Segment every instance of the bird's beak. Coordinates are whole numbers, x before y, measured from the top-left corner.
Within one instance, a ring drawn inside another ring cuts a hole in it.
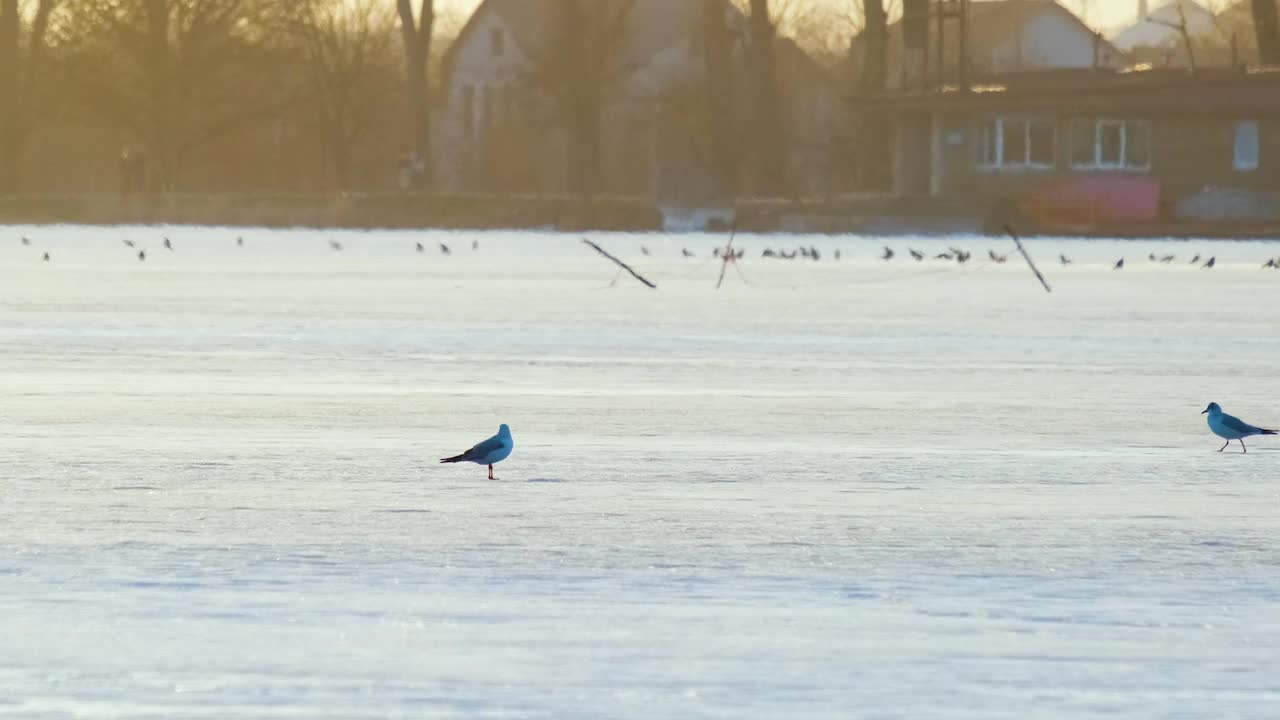
[[[1201,415],[1202,414],[1207,414],[1208,410],[1207,408],[1206,410],[1202,411]]]

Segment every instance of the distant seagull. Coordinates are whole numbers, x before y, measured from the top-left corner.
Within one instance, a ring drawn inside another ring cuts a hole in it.
[[[50,262],[51,258],[50,253],[46,252],[43,255],[43,262]]]
[[[989,249],[988,253],[990,260],[998,264],[1003,264],[1007,262],[1007,256],[1000,255]]]
[[[842,252],[838,249],[834,251],[834,259],[839,262],[842,258]]]
[[[329,246],[335,251],[340,251],[344,248],[340,242],[331,239],[329,242]]]
[[[801,257],[807,258],[810,256],[809,249],[805,247],[801,246],[799,249],[799,253]]]
[[[1243,438],[1257,435],[1277,435],[1276,431],[1256,427],[1248,424],[1233,416],[1223,413],[1221,407],[1215,402],[1211,402],[1201,414],[1207,414],[1208,425],[1212,432],[1227,441],[1219,451],[1224,451],[1232,440],[1239,440],[1245,454],[1248,448],[1244,445]]]
[[[1161,257],[1160,262],[1163,263],[1169,263],[1173,262],[1176,258],[1176,256],[1171,254]]]
[[[934,259],[950,260],[954,259],[951,253],[941,253],[936,255]]]
[[[914,249],[909,249],[909,254],[918,262],[923,261],[924,257],[923,253],[919,252]]]
[[[1197,253],[1192,259],[1189,264],[1196,264],[1200,262],[1201,256]]]
[[[240,247],[244,246],[244,240],[242,236],[237,238],[237,246],[241,246]]]
[[[885,245],[882,256],[882,260],[887,261],[892,260],[895,256],[895,252],[889,247]]]
[[[439,247],[441,254],[446,255],[450,255],[451,253],[449,246],[443,243],[439,243]]]
[[[1152,262],[1156,262],[1157,258],[1154,253],[1150,253],[1149,256],[1149,260]]]
[[[478,240],[473,240],[472,245],[472,250],[477,252],[479,248],[479,244]]]
[[[1072,264],[1072,260],[1063,254],[1059,254],[1059,258],[1061,265],[1066,266]]]
[[[815,248],[810,248],[809,255],[810,258],[815,261],[819,261],[821,258],[820,252]]]
[[[967,263],[971,258],[971,253],[966,251],[956,250],[956,259],[958,263],[963,264]]]
[[[686,248],[682,249],[682,251],[683,257],[694,257],[694,253],[693,253]]]
[[[27,246],[31,245],[31,241],[28,237],[22,236],[21,241],[22,245]]]
[[[145,249],[139,251],[137,257],[140,262],[145,262],[146,258],[146,253]]]
[[[421,253],[425,253],[425,248],[422,242],[417,242],[415,246],[416,252]]]
[[[773,258],[777,257],[777,253],[770,248],[766,248],[762,253],[762,257]]]
[[[781,258],[787,260],[793,260],[797,257],[798,253],[795,251],[789,252],[783,251],[779,254]]]
[[[164,237],[164,247],[168,250],[172,251],[173,249],[170,239],[168,237]]]
[[[1215,267],[1216,263],[1216,255],[1204,263],[1203,268],[1206,269],[1211,269]]]
[[[745,256],[746,250],[744,249],[740,249],[733,254],[734,259],[741,259]]]
[[[645,245],[641,245],[641,251],[644,256],[650,256],[651,254],[649,249]]]
[[[136,247],[135,243],[131,240],[126,239],[122,241],[125,246],[132,248]]]
[[[510,455],[514,446],[513,440],[508,425],[502,423],[496,435],[474,446],[464,453],[453,457],[442,459],[441,463],[471,462],[482,465],[487,465],[489,471],[488,480],[496,480],[493,474],[493,465],[499,463]]]
[[[1125,262],[1124,258],[1120,258],[1113,266],[1113,270],[1120,270],[1124,268]]]
[[[1267,261],[1263,268],[1277,268],[1276,260],[1273,258]]]
[[[722,249],[718,247],[717,247],[713,249],[713,257],[718,258],[722,255],[721,254]]]

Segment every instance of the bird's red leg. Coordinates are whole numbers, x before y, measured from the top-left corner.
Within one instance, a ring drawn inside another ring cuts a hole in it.
[[[488,467],[488,478],[489,480],[493,480],[495,479],[493,473],[493,466],[490,464]]]

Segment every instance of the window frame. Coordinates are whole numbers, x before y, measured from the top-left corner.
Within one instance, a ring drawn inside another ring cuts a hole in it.
[[[1138,118],[1099,117],[1077,117],[1070,120],[1070,147],[1071,169],[1082,171],[1098,171],[1142,173],[1150,171],[1152,166],[1152,126],[1150,120]],[[1141,127],[1145,133],[1146,149],[1146,162],[1142,165],[1130,165],[1129,160],[1130,127]],[[1092,128],[1092,161],[1085,163],[1076,162],[1077,124]],[[1103,127],[1118,126],[1120,130],[1117,158],[1116,162],[1104,162],[1102,148]]]
[[[1243,119],[1233,124],[1233,168],[1238,172],[1251,172],[1259,169],[1261,157],[1261,130],[1257,119]],[[1246,127],[1252,129],[1252,157],[1242,160],[1242,132]]]
[[[988,171],[1042,171],[1053,170],[1057,168],[1058,123],[1052,116],[1036,115],[1005,114],[987,116],[981,120],[977,130],[980,142],[976,150],[975,164],[978,169]],[[1032,127],[1043,124],[1050,132],[1050,146],[1052,159],[1048,164],[1033,161]],[[1005,158],[1006,140],[1006,129],[1010,125],[1021,126],[1023,157],[1017,161],[1010,161]],[[988,160],[989,151],[994,147],[993,159]]]

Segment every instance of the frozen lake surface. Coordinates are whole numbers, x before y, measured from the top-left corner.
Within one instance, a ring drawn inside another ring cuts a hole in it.
[[[1020,263],[990,264],[986,250],[1011,251],[1008,240],[739,237],[749,255],[716,293],[715,236],[592,236],[659,283],[655,292],[625,278],[571,235],[275,232],[206,228],[8,228],[0,236],[0,717],[111,718],[1273,718],[1280,712],[1280,440],[1262,437],[1220,455],[1200,413],[1209,400],[1257,425],[1280,425],[1280,272],[1259,269],[1280,243],[1028,241],[1056,291],[1047,296]],[[436,464],[497,430],[510,423],[517,449],[490,483],[482,466]],[[935,254],[951,244],[975,252],[969,265],[906,258],[908,245]],[[761,249],[816,245],[823,261],[762,261]],[[1194,253],[1218,258],[1211,271],[1187,263]],[[893,263],[878,260],[884,243],[898,250]]]

